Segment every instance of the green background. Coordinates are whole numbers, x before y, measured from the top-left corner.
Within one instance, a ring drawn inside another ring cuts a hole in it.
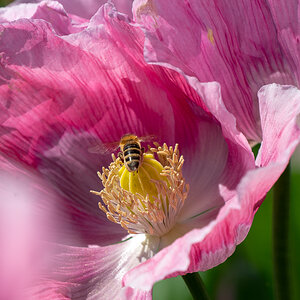
[[[11,2],[13,1],[7,0],[0,0],[0,6],[4,6],[10,3]]]
[[[208,271],[200,274],[205,284],[212,299],[225,300],[247,300],[274,299],[273,288],[272,267],[272,192],[271,190],[262,205],[256,214],[252,227],[247,237],[243,243],[238,246],[234,254],[222,264]],[[300,205],[299,201],[300,189],[300,148],[293,156],[292,165],[291,196],[290,233],[290,248],[289,253],[291,264],[292,291],[293,291],[292,299],[300,299],[300,243],[299,239],[300,229]],[[181,277],[175,277],[159,282],[154,286],[153,297],[154,300],[188,300],[192,298]],[[9,0],[0,0],[0,6],[4,6],[10,2]]]

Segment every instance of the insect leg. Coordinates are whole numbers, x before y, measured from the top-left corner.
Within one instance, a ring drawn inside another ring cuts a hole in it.
[[[123,154],[120,150],[120,152],[118,152],[118,156],[124,164],[124,159]]]

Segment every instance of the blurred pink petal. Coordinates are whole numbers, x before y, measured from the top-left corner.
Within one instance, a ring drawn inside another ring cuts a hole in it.
[[[184,77],[176,71],[144,63],[143,48],[145,39],[142,30],[131,23],[127,16],[118,13],[112,4],[106,4],[78,31],[62,36],[53,30],[55,25],[44,19],[22,19],[2,24],[0,40],[1,63],[0,68],[0,94],[1,98],[0,123],[0,151],[5,157],[33,168],[40,178],[42,187],[45,181],[48,190],[57,194],[57,199],[51,199],[55,206],[55,220],[59,225],[48,239],[54,247],[37,285],[31,290],[35,297],[69,299],[79,298],[90,299],[113,297],[149,299],[154,282],[168,277],[211,268],[224,261],[247,235],[255,213],[264,197],[284,169],[299,139],[299,129],[295,125],[300,98],[299,91],[293,87],[273,85],[263,87],[258,94],[262,119],[262,135],[265,139],[256,168],[253,154],[246,138],[237,127],[235,116],[228,112],[221,93],[222,83],[201,83],[189,74]],[[119,140],[126,133],[133,133],[139,136],[154,134],[160,144],[165,142],[172,146],[177,142],[185,160],[183,171],[184,176],[191,187],[188,198],[171,231],[160,237],[151,236],[140,233],[125,241],[128,233],[119,226],[109,221],[98,208],[98,199],[88,191],[101,189],[96,172],[111,161],[110,154],[92,154],[87,150],[96,144],[105,145]],[[278,113],[282,99],[289,99],[284,116],[277,120],[273,114]],[[57,246],[53,242],[63,243],[71,246]],[[61,14],[54,9],[53,14]],[[276,154],[269,159],[271,152]],[[12,37],[19,42],[12,42]]]
[[[35,278],[39,277],[42,266],[51,248],[45,246],[43,241],[51,239],[52,232],[57,224],[54,220],[55,212],[55,194],[50,194],[50,190],[46,183],[39,179],[32,173],[28,169],[24,169],[20,166],[17,167],[5,160],[1,160],[0,177],[0,239],[1,243],[0,262],[1,273],[0,276],[0,299],[9,299],[13,300],[30,299],[30,296],[25,297],[25,290],[35,282]]]
[[[131,269],[154,254],[155,246],[155,240],[151,248],[144,244],[145,236],[141,235],[136,235],[127,240],[117,244],[105,247],[96,247],[84,248],[65,246],[56,246],[55,251],[55,260],[48,262],[51,264],[44,279],[42,274],[38,287],[35,288],[35,295],[44,299],[67,299],[75,297],[79,299],[120,299],[121,295],[121,280],[124,274]],[[46,279],[50,277],[55,278],[55,281]]]
[[[64,7],[68,13],[73,14],[80,17],[89,19],[96,13],[98,9],[108,1],[106,0],[71,0],[73,1],[67,0],[58,0]],[[126,14],[130,17],[132,17],[132,4],[133,0],[114,0],[110,2],[112,2],[120,13]],[[22,3],[36,3],[44,1],[42,0],[16,0],[11,5]]]
[[[59,0],[63,5],[67,11],[73,14],[83,17],[87,18],[91,18],[97,11],[101,6],[107,2],[109,1],[105,0],[86,0],[88,1],[80,0],[75,0],[71,2],[67,0]],[[114,0],[112,1],[111,1],[119,12],[122,13],[126,14],[130,17],[132,17],[132,4],[133,0]]]
[[[68,34],[79,31],[82,23],[87,22],[87,20],[76,17],[72,18],[72,16],[68,14],[60,3],[55,1],[41,1],[41,2],[16,5],[0,8],[0,23],[7,22],[12,22],[12,21],[24,18],[29,19],[41,19],[46,21],[52,24],[53,28],[57,34],[61,35]]]

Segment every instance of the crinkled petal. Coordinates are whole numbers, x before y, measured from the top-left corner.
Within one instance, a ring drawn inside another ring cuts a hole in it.
[[[286,152],[287,145],[293,146],[291,151],[294,151],[300,140],[300,131],[299,124],[297,124],[297,119],[300,115],[300,92],[296,87],[290,86],[282,86],[273,84],[262,87],[259,91],[258,96],[259,100],[263,139],[258,155],[256,159],[256,164],[259,166],[265,166],[273,162],[276,162],[281,160],[282,153]]]
[[[200,83],[194,78],[188,78],[195,82],[196,90],[202,100],[220,122],[220,126],[218,126],[207,123],[207,125],[202,124],[199,131],[199,135],[195,141],[197,151],[192,152],[193,161],[184,171],[185,178],[190,185],[190,189],[189,196],[181,214],[181,221],[206,212],[202,217],[206,223],[214,217],[221,206],[232,198],[232,193],[228,192],[234,190],[246,172],[254,167],[254,158],[247,141],[243,135],[237,130],[235,119],[226,109],[223,102],[221,94],[220,87],[217,83]],[[212,211],[210,217],[208,211]],[[194,226],[192,224],[186,228]]]
[[[130,287],[126,287],[122,289],[122,293],[121,295],[122,299],[140,300],[151,300],[152,298],[152,291],[144,291],[136,288],[134,289]]]
[[[87,18],[88,19],[92,17],[102,5],[109,1],[105,0],[71,0],[73,1],[67,0],[57,0],[63,5],[67,12],[83,18]],[[116,7],[119,12],[126,14],[130,17],[132,17],[132,4],[133,0],[112,0],[113,3]],[[34,3],[43,1],[41,0],[16,0],[12,5],[20,3],[27,3],[29,2]]]
[[[133,9],[135,20],[143,26],[146,35],[145,46],[145,57],[148,62],[162,65],[174,68],[188,76],[196,76],[200,82],[215,81],[220,83],[224,102],[228,110],[236,116],[238,128],[251,140],[260,141],[261,134],[258,104],[256,95],[260,87],[265,84],[275,82],[283,84],[295,82],[288,61],[282,54],[282,48],[277,38],[277,34],[269,8],[264,1],[210,1],[206,0],[200,1],[171,1],[140,0],[134,2]]]
[[[299,1],[297,0],[292,1],[274,0],[267,0],[270,8],[277,31],[278,38],[284,53],[288,60],[292,71],[297,79],[298,85],[300,81],[300,50],[299,46],[300,30],[299,18],[300,14]]]
[[[67,14],[62,5],[58,2],[54,1],[45,0],[38,3],[27,3],[0,8],[0,23],[9,22],[24,18],[27,19],[42,19],[52,24],[53,28],[57,34],[62,35],[69,34],[80,30],[80,24],[88,20],[81,20],[78,18],[74,18],[77,20],[74,20]]]
[[[194,229],[182,237],[177,239],[172,245],[163,249],[155,256],[127,273],[124,278],[124,285],[134,288],[144,287],[142,289],[146,291],[151,290],[154,283],[158,281],[166,278],[184,274],[191,272],[204,271],[218,265],[226,260],[234,252],[236,245],[242,242],[248,233],[255,213],[264,197],[274,183],[280,175],[284,166],[287,162],[291,151],[289,151],[289,155],[285,155],[282,162],[255,170],[250,171],[242,180],[238,187],[234,198],[227,202],[220,210],[216,218],[207,225],[200,229]]]
[[[87,18],[89,18],[93,16],[101,6],[107,2],[109,2],[106,0],[86,0],[88,1],[82,0],[78,0],[72,1],[72,3],[68,0],[59,0],[63,5],[67,11],[73,14]],[[130,17],[132,17],[132,4],[133,0],[115,0],[111,1],[115,6],[117,10],[121,13],[127,14]]]
[[[109,152],[97,154],[88,153],[90,147],[100,144],[105,150],[107,143],[118,142],[122,135],[130,132],[142,136],[155,133],[158,142],[166,142],[170,145],[179,143],[181,152],[185,158],[187,180],[192,182],[197,178],[203,182],[193,194],[214,190],[218,193],[217,179],[222,176],[227,154],[227,148],[220,125],[207,110],[203,100],[188,84],[182,76],[174,71],[147,65],[143,60],[142,44],[143,38],[141,30],[129,25],[127,19],[119,15],[111,5],[105,5],[92,19],[87,29],[62,38],[54,34],[49,24],[41,20],[22,20],[3,25],[2,40],[4,65],[1,69],[3,81],[0,91],[3,107],[2,116],[2,132],[0,149],[12,158],[34,166],[57,188],[62,200],[62,211],[68,211],[71,216],[67,219],[78,232],[83,243],[97,243],[102,245],[121,237],[121,228],[109,222],[97,206],[98,199],[88,191],[102,189],[97,180],[96,171],[109,164],[110,158]],[[5,43],[12,34],[18,37],[19,43],[9,45]],[[233,118],[224,128],[229,132],[235,125]],[[209,159],[215,159],[217,163],[211,168]],[[205,206],[210,208],[214,203],[205,202]],[[200,204],[197,210],[202,211],[204,206]],[[105,226],[110,226],[109,237]],[[195,158],[199,157],[199,164],[195,164]],[[203,97],[207,97],[208,92],[203,92]],[[200,166],[206,171],[201,173]],[[217,142],[221,147],[214,147]],[[241,163],[241,170],[246,166]],[[193,184],[193,188],[199,185]]]
[[[152,248],[147,247],[147,239],[145,235],[135,235],[127,240],[117,244],[105,247],[98,247],[82,248],[66,246],[56,246],[55,251],[49,258],[45,268],[45,275],[37,286],[30,291],[34,300],[35,295],[44,299],[120,299],[122,295],[122,277],[126,272],[153,255],[153,247],[155,250],[155,241],[152,241]],[[149,299],[151,292],[140,292],[132,290],[129,295],[135,299],[139,299],[137,295],[143,295],[145,299]]]
[[[258,96],[261,110],[263,134],[267,134],[266,143],[262,144],[257,162],[260,167],[247,172],[233,191],[223,190],[222,196],[231,195],[231,199],[224,204],[215,217],[209,224],[203,227],[203,222],[195,220],[177,225],[170,234],[176,236],[177,229],[177,240],[171,245],[163,249],[155,256],[127,273],[124,278],[124,285],[134,288],[142,287],[145,291],[150,290],[156,281],[188,272],[205,271],[223,262],[234,252],[236,245],[242,242],[246,236],[250,228],[254,215],[265,196],[284,170],[295,148],[300,141],[300,132],[297,122],[299,111],[300,91],[294,87],[273,84],[263,87],[260,91]],[[168,244],[173,237],[164,236],[160,244]],[[191,230],[191,227],[197,228],[197,222],[202,228]],[[191,231],[181,237],[179,236],[190,230]],[[285,111],[285,105],[289,107]],[[277,139],[276,144],[273,140]]]
[[[21,58],[14,54],[14,49],[10,48],[11,52],[5,51],[12,63],[19,63],[21,67],[8,63],[3,70],[6,74],[10,74],[11,70],[18,68],[18,73],[12,72],[9,86],[5,84],[1,86],[2,96],[2,102],[5,108],[4,122],[2,124],[2,151],[13,158],[34,166],[39,166],[40,171],[55,185],[62,197],[59,205],[65,215],[65,223],[70,222],[80,235],[78,243],[95,243],[104,244],[120,240],[125,234],[124,230],[107,220],[104,214],[100,213],[97,204],[98,200],[89,191],[98,187],[96,171],[101,167],[101,159],[99,164],[99,156],[88,153],[89,140],[98,141],[93,137],[97,134],[86,135],[86,140],[80,136],[76,139],[76,133],[73,139],[65,131],[72,129],[71,122],[86,128],[92,127],[93,121],[89,114],[84,121],[84,111],[73,106],[74,115],[71,111],[64,116],[61,114],[68,109],[74,98],[78,105],[86,104],[87,113],[93,114],[92,106],[83,101],[87,96],[81,87],[72,81],[72,73],[67,77],[63,72],[76,63],[76,54],[83,55],[78,51],[74,51],[75,56],[64,64],[62,58],[58,59],[57,54],[69,56],[64,51],[70,51],[69,45],[54,35],[48,25],[40,21],[27,21],[23,20],[13,24],[13,30],[8,26],[4,29],[3,40],[12,31],[19,32],[28,48],[18,52]],[[44,68],[27,68],[27,66],[36,63],[39,58],[35,56],[36,51],[40,51],[40,63]],[[31,39],[31,35],[21,34],[25,32],[33,32],[38,40]],[[98,121],[102,118],[106,108],[102,108],[103,113],[99,112]],[[55,147],[60,138],[64,141],[59,146]],[[61,46],[61,51],[53,52]],[[45,33],[49,34],[49,40],[47,40]],[[34,62],[28,58],[36,58]],[[38,49],[35,48],[36,44],[40,45]],[[53,47],[46,47],[52,43]],[[83,121],[76,123],[76,119]],[[22,73],[22,78],[17,77]],[[48,150],[54,147],[53,151]]]

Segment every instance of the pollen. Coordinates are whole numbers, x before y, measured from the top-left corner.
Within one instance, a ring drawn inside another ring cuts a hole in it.
[[[213,34],[213,30],[210,28],[208,28],[207,33],[208,38],[212,45],[214,46],[215,44],[214,35]]]
[[[158,143],[154,143],[155,147],[149,148],[148,152],[143,154],[143,158],[140,166],[136,172],[129,172],[120,159],[112,155],[113,162],[106,168],[102,167],[102,173],[98,171],[98,175],[104,187],[100,192],[96,191],[90,191],[102,198],[99,204],[99,208],[104,212],[109,220],[120,225],[131,234],[143,233],[158,236],[162,236],[172,229],[183,206],[188,193],[189,187],[185,182],[182,173],[182,169],[184,161],[183,156],[179,156],[178,143],[174,147],[169,147],[164,143],[162,147]]]

